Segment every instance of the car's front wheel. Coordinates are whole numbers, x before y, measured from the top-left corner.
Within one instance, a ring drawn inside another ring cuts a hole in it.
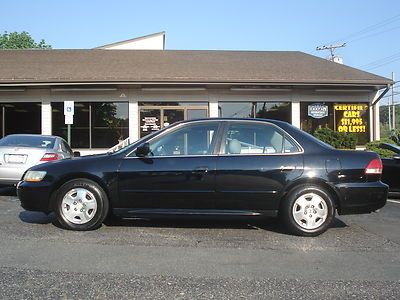
[[[69,181],[63,185],[56,192],[55,199],[55,211],[59,224],[66,229],[77,230],[91,230],[100,227],[106,216],[107,216],[109,205],[107,196],[103,189],[94,181],[82,178]]]
[[[296,187],[289,192],[283,201],[280,210],[280,214],[286,226],[292,234],[305,236],[316,236],[327,230],[333,220],[335,213],[335,205],[331,195],[324,189],[315,185],[302,185],[297,187]]]

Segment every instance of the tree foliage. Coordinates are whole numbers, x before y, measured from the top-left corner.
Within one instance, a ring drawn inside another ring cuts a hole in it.
[[[38,42],[35,41],[28,32],[24,31],[20,33],[16,32],[10,32],[12,33],[5,32],[2,34],[0,34],[0,49],[50,49],[51,45],[46,44],[46,42],[42,39]]]

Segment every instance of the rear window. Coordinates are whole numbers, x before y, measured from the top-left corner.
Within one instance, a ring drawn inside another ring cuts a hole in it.
[[[56,139],[51,137],[37,136],[20,136],[10,135],[12,136],[7,136],[1,139],[0,142],[0,146],[15,147],[29,147],[40,148],[49,149],[54,148],[55,141]]]

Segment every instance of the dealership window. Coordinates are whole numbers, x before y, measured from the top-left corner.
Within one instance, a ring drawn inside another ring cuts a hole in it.
[[[344,103],[321,102],[316,103],[310,102],[301,102],[301,129],[312,134],[319,128],[329,128],[336,131],[354,134],[357,139],[357,145],[365,145],[369,140],[369,122],[368,103],[350,103],[342,102]]]
[[[24,102],[22,103],[0,103],[0,131],[1,137],[3,137],[10,134],[14,134],[18,133],[23,134],[41,134],[41,103]]]
[[[128,138],[128,102],[74,102],[74,123],[71,127],[71,146],[74,148],[108,148],[114,146],[120,141]],[[67,126],[64,119],[64,106],[63,102],[52,102],[52,124],[53,134],[67,139]]]
[[[218,102],[219,115],[220,117],[239,118],[261,118],[281,120],[287,122],[291,122],[291,107],[290,102]]]

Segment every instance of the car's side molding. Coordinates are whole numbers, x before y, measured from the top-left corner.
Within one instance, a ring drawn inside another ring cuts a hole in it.
[[[114,214],[121,217],[150,216],[261,216],[276,217],[278,214],[278,210],[258,210],[254,211],[240,210],[211,209],[146,209],[124,208],[114,208],[113,211]]]

